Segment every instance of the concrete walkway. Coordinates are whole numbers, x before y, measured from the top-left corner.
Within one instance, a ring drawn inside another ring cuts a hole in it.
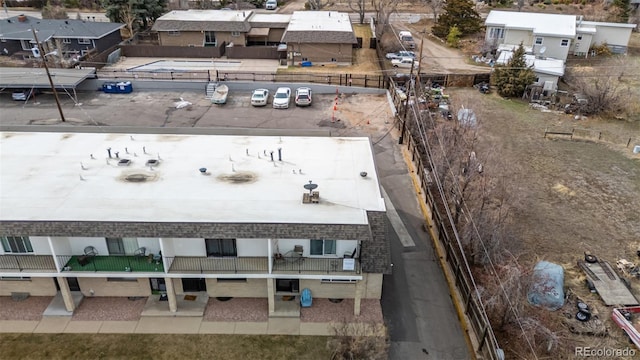
[[[302,322],[298,319],[292,318],[273,318],[265,322],[210,322],[198,317],[163,317],[159,316],[143,317],[136,321],[74,321],[68,316],[45,316],[39,321],[0,320],[0,333],[86,333],[90,334],[101,333],[127,333],[150,334],[231,334],[254,335],[291,335],[330,336],[334,335],[334,325],[330,323],[316,323]],[[375,330],[368,324],[352,324],[353,332],[359,334],[374,334]]]

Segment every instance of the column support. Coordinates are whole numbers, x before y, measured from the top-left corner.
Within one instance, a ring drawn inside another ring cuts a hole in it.
[[[174,313],[177,312],[177,302],[173,280],[172,278],[165,278],[165,282],[167,298],[168,298],[169,308],[170,312]]]
[[[73,313],[75,309],[75,304],[66,278],[64,277],[57,277],[58,285],[59,285],[61,294],[67,311]]]

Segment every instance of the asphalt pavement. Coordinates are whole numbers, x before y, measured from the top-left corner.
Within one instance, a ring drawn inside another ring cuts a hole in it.
[[[77,103],[66,97],[63,103],[63,109],[69,121],[63,123],[59,122],[56,106],[50,94],[43,94],[35,101],[24,103],[11,101],[11,93],[0,93],[0,129],[4,131],[22,129],[55,129],[59,131],[144,132],[151,128],[155,131],[170,132],[269,134],[336,136],[367,136],[371,138],[378,168],[378,176],[394,212],[390,210],[388,232],[394,274],[384,277],[382,303],[383,313],[390,332],[390,359],[468,359],[472,357],[450,296],[449,289],[428,235],[423,226],[424,220],[403,153],[403,146],[399,144],[393,118],[380,116],[364,123],[334,123],[330,122],[333,96],[319,96],[311,108],[280,110],[265,108],[257,109],[247,105],[248,100],[239,96],[223,107],[212,105],[204,96],[204,83],[201,91],[135,91],[131,94],[112,96],[95,91],[79,93]],[[370,107],[370,101],[378,101],[380,107],[388,106],[386,98],[375,95],[357,95]],[[182,97],[194,103],[187,109],[176,109],[170,104]]]

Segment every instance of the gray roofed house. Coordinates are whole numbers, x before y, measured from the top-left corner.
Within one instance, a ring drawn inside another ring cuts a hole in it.
[[[282,38],[282,42],[287,44],[288,57],[292,65],[307,61],[318,64],[335,64],[350,65],[353,60],[353,47],[357,42],[348,14],[334,11],[298,11],[294,12]]]
[[[67,56],[84,54],[89,51],[94,50],[100,52],[120,43],[122,38],[119,30],[125,26],[121,23],[96,22],[68,19],[64,20],[52,19],[40,19],[24,15],[20,15],[6,19],[0,20],[0,36],[3,55],[15,55],[27,58],[32,55],[31,50],[35,44],[32,28],[36,30],[38,39],[45,49],[56,49],[61,46],[62,53]]]

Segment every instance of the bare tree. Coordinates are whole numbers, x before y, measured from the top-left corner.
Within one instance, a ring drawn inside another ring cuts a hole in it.
[[[308,0],[309,8],[311,10],[320,10],[325,7],[328,3],[328,1],[318,0]]]
[[[344,323],[333,325],[334,336],[329,340],[327,345],[331,349],[332,353],[331,359],[336,360],[368,359],[373,360],[383,360],[388,358],[389,337],[386,327],[382,324],[375,323],[371,324],[363,323]]]
[[[608,113],[619,114],[626,113],[630,106],[635,102],[630,100],[633,93],[630,84],[626,82],[629,77],[636,77],[640,75],[640,69],[628,58],[624,56],[615,56],[600,63],[596,66],[590,67],[576,67],[568,68],[566,77],[566,81],[578,92],[582,95],[582,100],[579,104],[579,110],[584,114]]]
[[[438,19],[440,12],[444,6],[445,0],[424,0],[424,2],[431,10],[433,14],[433,18],[434,22]]]
[[[522,11],[523,6],[524,8],[525,2],[524,0],[523,0],[517,0],[517,7],[519,12]]]
[[[360,24],[364,24],[365,13],[366,11],[366,4],[367,0],[348,0],[348,4],[351,10],[357,13],[358,13],[359,18],[359,22]]]
[[[376,14],[376,38],[381,39],[383,34],[388,30],[389,24],[389,19],[392,13],[396,11],[399,2],[396,0],[372,0],[372,6]]]

